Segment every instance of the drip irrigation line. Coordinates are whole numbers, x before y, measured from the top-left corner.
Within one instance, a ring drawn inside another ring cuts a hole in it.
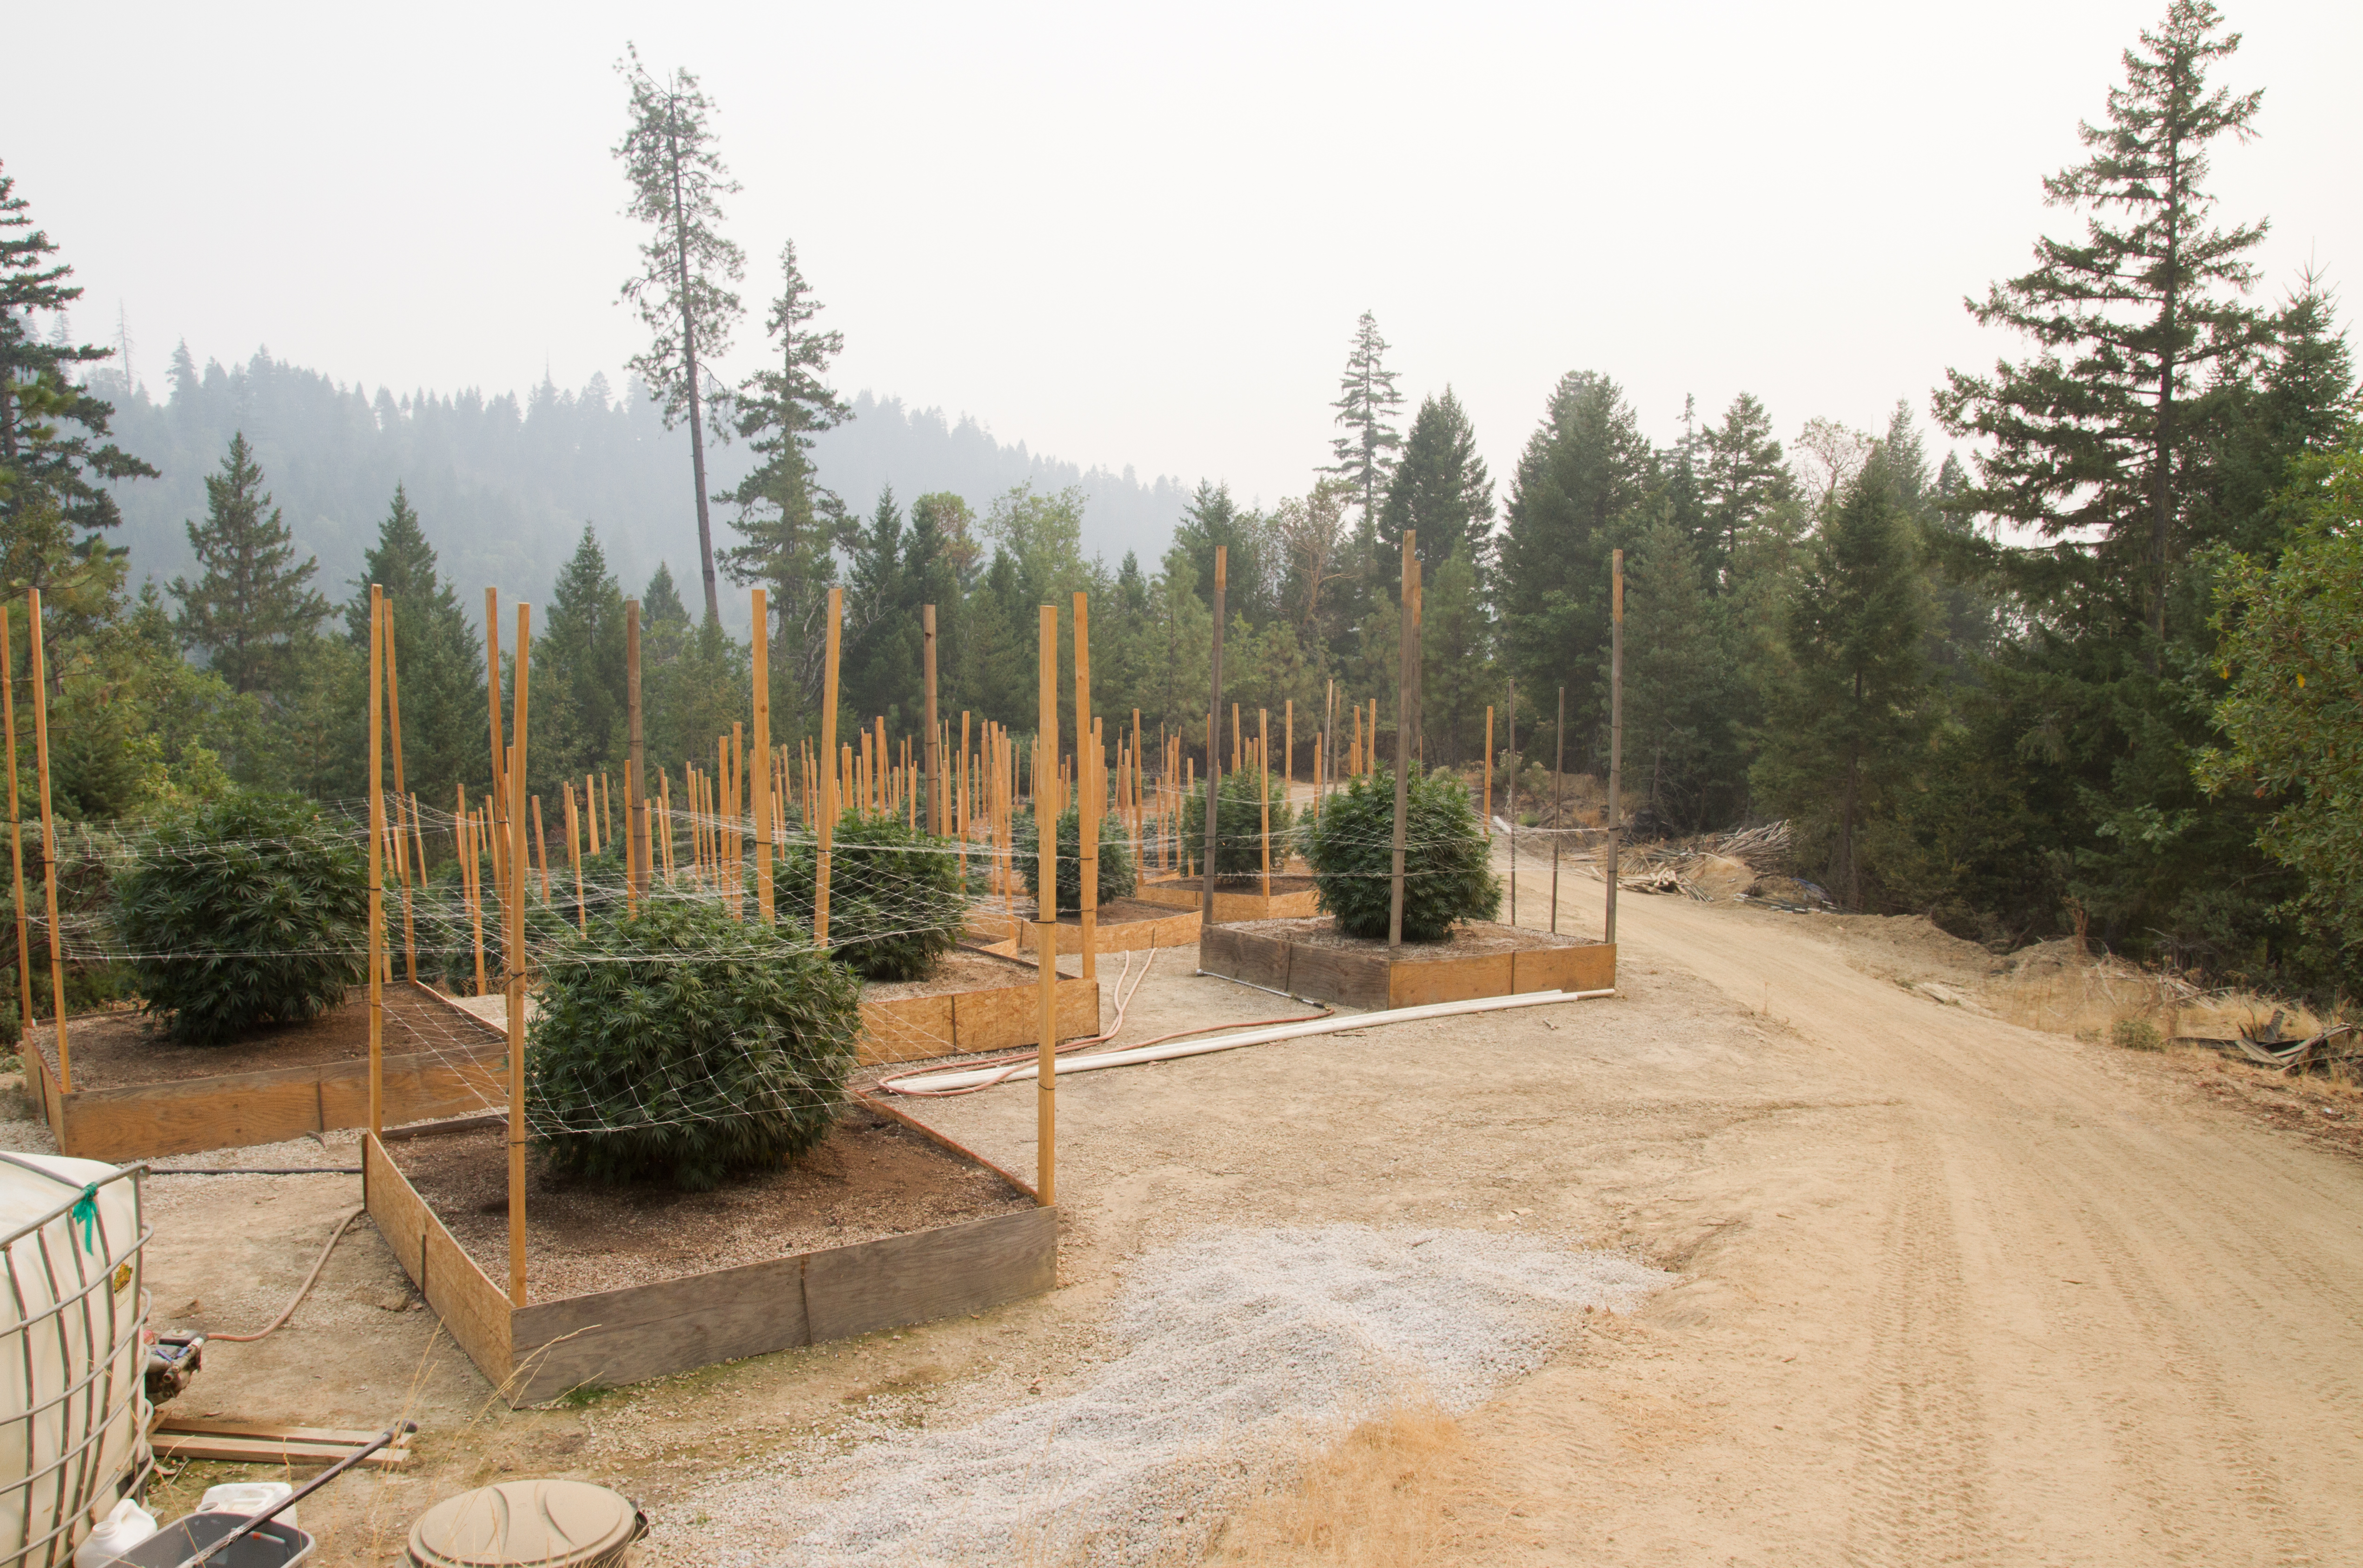
[[[205,1336],[208,1340],[223,1342],[252,1342],[264,1339],[285,1323],[311,1289],[324,1268],[336,1245],[355,1219],[366,1210],[357,1207],[344,1217],[331,1233],[307,1276],[280,1314],[266,1328],[250,1334],[230,1334],[212,1333]]]
[[[222,1168],[161,1168],[150,1166],[148,1173],[152,1176],[307,1175],[314,1174],[333,1174],[349,1175],[363,1173],[361,1167]]]

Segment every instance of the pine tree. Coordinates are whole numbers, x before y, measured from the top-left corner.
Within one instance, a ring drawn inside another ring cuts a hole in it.
[[[806,329],[821,307],[802,275],[792,241],[782,248],[782,287],[766,317],[767,331],[777,344],[777,363],[749,377],[737,392],[737,428],[761,461],[725,499],[739,509],[734,526],[746,540],[724,552],[724,568],[736,584],[764,586],[774,624],[771,662],[774,686],[774,728],[784,732],[801,715],[815,711],[825,662],[826,636],[822,624],[827,590],[837,580],[837,551],[849,548],[859,527],[838,496],[818,483],[812,455],[815,436],[850,418],[850,409],[822,379],[844,343],[841,332]]]
[[[1743,393],[1735,399],[1720,425],[1706,428],[1700,439],[1703,459],[1698,478],[1703,521],[1700,549],[1709,583],[1727,588],[1744,537],[1770,509],[1793,497],[1793,482],[1768,412],[1754,395]]]
[[[1874,450],[1811,546],[1783,619],[1790,667],[1769,717],[1765,751],[1755,768],[1755,788],[1769,809],[1799,821],[1805,853],[1825,855],[1836,894],[1848,909],[1862,907],[1862,828],[1907,767],[1928,720],[1922,642],[1926,609],[1916,539],[1882,450]]]
[[[1981,324],[2005,326],[2032,339],[2037,356],[2026,364],[2001,361],[1990,378],[1951,371],[1936,406],[1949,430],[1990,443],[1961,506],[2037,530],[2053,543],[2042,574],[2020,573],[2026,587],[2107,596],[2128,585],[2150,634],[2143,662],[2155,674],[2166,636],[2169,575],[2192,485],[2192,454],[2224,401],[2210,386],[2232,381],[2268,330],[2258,313],[2237,299],[2254,281],[2248,254],[2266,236],[2265,222],[2214,228],[2207,182],[2213,142],[2248,140],[2262,93],[2208,89],[2207,68],[2237,50],[2240,35],[2220,33],[2221,17],[2208,0],[2172,0],[2163,27],[2124,55],[2126,82],[2108,94],[2106,125],[2079,127],[2091,158],[2045,181],[2048,201],[2088,213],[2083,240],[2039,239],[2035,270],[1996,285],[1969,310]]]
[[[291,532],[262,486],[264,478],[242,433],[234,435],[219,473],[205,478],[209,511],[205,523],[187,522],[186,535],[203,573],[195,584],[176,576],[169,589],[182,606],[175,623],[186,646],[202,653],[237,693],[271,693],[286,686],[295,648],[312,636],[329,606],[310,585],[317,561],[309,557],[297,566]]]
[[[1419,559],[1426,572],[1435,573],[1466,545],[1472,567],[1481,572],[1491,552],[1491,530],[1495,513],[1490,474],[1477,451],[1473,428],[1449,385],[1440,396],[1424,399],[1389,484],[1377,528],[1382,556],[1399,559],[1403,534],[1415,528]]]
[[[1226,611],[1243,613],[1259,625],[1269,616],[1272,560],[1270,522],[1255,511],[1238,506],[1226,484],[1201,481],[1174,533],[1174,542],[1186,551],[1198,576],[1193,589],[1210,603],[1215,584],[1215,552],[1218,547],[1226,550]]]
[[[1321,471],[1344,477],[1354,488],[1363,528],[1372,529],[1403,439],[1392,422],[1403,405],[1394,373],[1385,368],[1383,357],[1389,344],[1381,337],[1372,312],[1362,313],[1340,384],[1340,397],[1331,405],[1345,433],[1332,439],[1334,462]]]
[[[1651,812],[1666,825],[1693,830],[1732,819],[1745,802],[1745,782],[1737,739],[1747,692],[1726,642],[1725,606],[1708,595],[1697,549],[1669,502],[1636,536],[1626,561],[1626,623],[1625,641],[1625,784],[1644,796]]]
[[[363,570],[344,609],[347,640],[365,657],[369,643],[370,586],[381,585],[393,605],[395,662],[404,731],[405,783],[423,801],[446,802],[455,783],[467,782],[473,792],[490,783],[484,703],[485,673],[481,638],[451,584],[439,574],[438,558],[403,487],[398,484],[376,544],[364,557]]]
[[[690,623],[687,609],[681,598],[668,563],[660,562],[642,595],[642,613],[644,625],[650,627],[678,626],[686,628]]]
[[[1595,676],[1609,645],[1610,552],[1622,545],[1656,479],[1655,454],[1614,382],[1589,372],[1566,374],[1554,390],[1542,426],[1530,437],[1514,477],[1500,548],[1499,605],[1505,660],[1524,693],[1541,693],[1564,682],[1570,686],[1570,721],[1586,731],[1606,717],[1605,688]]]
[[[1492,655],[1492,629],[1481,592],[1472,540],[1463,538],[1449,555],[1432,571],[1423,587],[1421,637],[1421,733],[1429,767],[1481,758],[1484,751],[1484,709],[1496,703],[1499,677]],[[1420,534],[1421,554],[1426,555],[1426,531]]]
[[[915,711],[922,653],[919,619],[907,569],[906,529],[890,485],[882,489],[869,525],[857,538],[849,564],[844,660],[844,699],[864,723],[878,716],[887,717],[891,731],[906,728]]]
[[[668,429],[685,414],[690,428],[702,576],[707,615],[719,617],[719,606],[706,483],[700,368],[726,352],[742,305],[727,284],[743,275],[742,251],[720,233],[720,197],[738,191],[716,151],[709,118],[713,107],[693,75],[678,68],[661,81],[652,77],[633,49],[616,67],[629,87],[632,124],[614,154],[623,161],[631,190],[627,214],[651,227],[641,250],[642,270],[623,284],[622,296],[634,304],[655,338],[649,349],[628,362],[661,406]]]
[[[552,586],[533,646],[535,739],[527,752],[530,773],[548,791],[557,781],[620,765],[627,742],[626,695],[626,644],[623,597],[592,528],[586,525],[577,548]]]
[[[89,536],[119,524],[121,513],[104,482],[156,475],[158,471],[106,440],[113,407],[68,378],[68,367],[109,358],[113,350],[73,344],[64,333],[64,309],[84,291],[67,282],[72,268],[51,259],[58,249],[44,232],[33,228],[27,200],[14,191],[14,179],[0,167],[0,550],[8,583],[47,587],[52,573],[79,542],[87,550]],[[38,332],[35,313],[50,313],[58,330],[49,341]]]

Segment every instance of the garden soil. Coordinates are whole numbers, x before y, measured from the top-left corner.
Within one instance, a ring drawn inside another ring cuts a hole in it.
[[[187,1045],[166,1039],[161,1023],[131,1007],[70,1018],[68,1034],[75,1091],[184,1081],[227,1074],[338,1063],[368,1057],[369,1018],[366,987],[356,987],[342,1004],[311,1021],[266,1027],[242,1040],[221,1045]],[[449,1003],[399,982],[383,989],[383,1048],[390,1055],[451,1049],[480,1050],[501,1043],[497,1029],[481,1029]],[[28,1032],[55,1073],[58,1065],[53,1025],[41,1024]]]
[[[623,1487],[652,1511],[645,1564],[783,1562],[804,1550],[769,1495],[893,1448],[882,1436],[964,1429],[1090,1391],[1135,1351],[1122,1310],[1127,1279],[1217,1225],[1261,1234],[1341,1225],[1392,1234],[1477,1231],[1554,1249],[1602,1248],[1678,1276],[1629,1312],[1572,1318],[1551,1356],[1453,1418],[1431,1462],[1392,1473],[1389,1507],[1416,1507],[1436,1532],[1424,1562],[1593,1564],[2342,1562],[2362,1561],[2363,1164],[2346,1136],[2356,1095],[2261,1075],[2199,1051],[2139,1051],[2011,1024],[1931,991],[2000,1008],[1991,957],[1927,930],[1629,895],[1620,908],[1621,994],[1614,998],[1330,1036],[1076,1077],[1059,1084],[1060,1286],[1046,1296],[933,1325],[749,1360],[546,1409],[507,1412],[422,1309],[366,1222],[344,1241],[290,1327],[256,1345],[214,1345],[183,1411],[355,1427],[406,1416],[422,1425],[407,1473],[347,1477],[304,1506],[323,1568],[394,1562],[411,1519],[459,1489],[527,1474],[569,1475]],[[160,1319],[248,1330],[270,1319],[359,1194],[352,1177],[154,1177],[150,1284]],[[1304,1010],[1193,971],[1193,949],[1157,953],[1124,1038]],[[920,1115],[1009,1169],[1032,1169],[1034,1086],[919,1105]],[[266,1150],[216,1151],[172,1164],[352,1163],[348,1134]],[[1312,1529],[1221,1543],[1259,1562],[1331,1562]],[[238,1470],[198,1463],[163,1490],[167,1509]],[[1548,868],[1522,868],[1522,910],[1540,909]],[[1577,877],[1571,901],[1596,929],[1601,885]],[[20,1118],[0,1139],[38,1147],[41,1129]],[[1245,1505],[1219,1488],[1196,1499],[1197,1513]]]

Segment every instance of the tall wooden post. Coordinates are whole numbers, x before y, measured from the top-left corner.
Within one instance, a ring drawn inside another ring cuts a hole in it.
[[[1079,591],[1073,595],[1073,640],[1077,738],[1076,751],[1080,883],[1079,920],[1082,941],[1082,975],[1095,978],[1095,952],[1099,829],[1105,771],[1096,740],[1092,714],[1087,595]]]
[[[928,832],[942,837],[948,828],[937,712],[937,657],[936,605],[922,606],[925,743],[926,747],[924,764],[926,779]]]
[[[1293,773],[1293,730],[1292,696],[1284,701],[1283,805],[1287,805],[1292,798]]]
[[[1552,854],[1550,893],[1550,929],[1556,936],[1559,896],[1560,846],[1564,825],[1561,811],[1563,797],[1564,755],[1565,688],[1563,684],[1559,687],[1556,727],[1552,804]]]
[[[492,795],[491,802],[496,816],[501,810],[505,784],[504,767],[505,755],[501,708],[501,668],[497,588],[485,588],[485,612]]]
[[[1034,806],[1038,844],[1037,938],[1039,997],[1039,1039],[1037,1066],[1037,1196],[1043,1206],[1055,1205],[1055,1120],[1057,903],[1056,899],[1058,803],[1056,791],[1059,727],[1056,659],[1058,638],[1056,606],[1040,606],[1037,649],[1038,715]]]
[[[1214,880],[1217,856],[1219,767],[1218,762],[1219,717],[1222,703],[1222,664],[1226,584],[1226,547],[1217,545],[1214,593],[1210,702],[1207,732],[1207,762],[1204,839],[1204,857],[1200,874],[1202,892],[1202,929],[1210,929],[1215,925]]]
[[[368,897],[368,1041],[369,1062],[368,1115],[372,1138],[383,1134],[383,987],[384,829],[383,706],[385,668],[386,611],[382,584],[371,584],[371,631],[367,728],[368,741],[370,836]]]
[[[1271,849],[1269,791],[1270,777],[1269,760],[1269,710],[1259,708],[1258,762],[1259,788],[1261,895],[1268,904],[1270,897]]]
[[[1604,939],[1609,945],[1615,943],[1621,821],[1622,661],[1624,614],[1623,550],[1614,550],[1612,557],[1611,760],[1609,787]]]
[[[816,869],[814,939],[816,946],[826,949],[828,944],[828,914],[833,833],[838,813],[837,772],[838,762],[837,723],[840,663],[842,588],[833,586],[828,592],[822,720],[822,796],[817,832]]]
[[[1492,810],[1494,728],[1494,707],[1489,704],[1485,712],[1485,748],[1483,764],[1483,824],[1490,854],[1492,816]]]
[[[538,794],[531,797],[532,822],[544,904],[551,903],[551,891],[540,799]]]
[[[1390,898],[1389,947],[1401,946],[1405,888],[1408,795],[1414,713],[1416,704],[1416,625],[1418,573],[1414,529],[1406,529],[1403,536],[1398,713]]]
[[[13,647],[7,606],[0,604],[0,716],[5,716],[15,917],[19,981],[20,1027],[29,1030],[34,1018],[29,951],[29,922],[26,904],[22,846],[22,815],[19,791],[13,690]]]
[[[72,1093],[72,1084],[68,1049],[68,1026],[56,880],[56,853],[47,721],[46,666],[41,602],[39,589],[28,589],[28,671],[35,706],[37,762],[42,825],[42,850],[54,1022],[61,1092]]]
[[[766,591],[759,586],[751,591],[754,636],[752,664],[755,766],[753,778],[755,829],[757,837],[757,889],[760,917],[767,927],[775,923],[773,868],[773,841],[776,826],[775,795],[773,789],[768,661],[768,610]]]
[[[634,905],[648,898],[650,883],[650,840],[647,796],[647,775],[643,728],[639,600],[626,600],[626,663],[627,733],[627,811],[629,877]],[[757,621],[757,647],[760,649],[762,622]],[[760,652],[756,657],[760,669]]]
[[[1509,884],[1510,924],[1514,927],[1517,922],[1516,808],[1515,802],[1519,758],[1515,739],[1515,684],[1513,677],[1508,683],[1506,708],[1507,773],[1506,791],[1507,835],[1510,866]]]
[[[405,832],[404,808],[407,796],[402,739],[394,600],[389,595],[383,599],[384,624],[385,691],[394,790],[391,823],[397,882],[402,890],[405,935],[405,975],[410,984],[417,981],[414,898],[411,877],[405,872],[402,850]],[[423,862],[416,869],[421,886],[424,882],[425,869]]]
[[[513,808],[506,814],[508,884],[504,891],[506,919],[506,1017],[509,1089],[508,1140],[508,1218],[511,1304],[519,1309],[527,1305],[525,1008],[527,968],[524,951],[525,846],[523,813]],[[528,604],[517,604],[515,662],[512,784],[527,775],[527,758],[530,627]]]

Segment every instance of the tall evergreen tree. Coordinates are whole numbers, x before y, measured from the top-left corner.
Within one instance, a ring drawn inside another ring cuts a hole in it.
[[[113,350],[72,343],[65,329],[64,309],[83,292],[70,282],[71,266],[53,260],[57,248],[44,231],[33,228],[27,200],[14,192],[14,178],[0,167],[0,564],[8,584],[47,587],[78,546],[86,556],[94,535],[120,522],[120,512],[104,482],[157,475],[150,465],[123,451],[107,439],[114,407],[69,378],[69,367],[108,358]],[[56,331],[43,338],[36,313],[51,314]]]
[[[1670,501],[1637,533],[1627,559],[1624,687],[1625,788],[1640,794],[1660,824],[1692,831],[1737,817],[1747,797],[1737,737],[1747,690],[1726,643],[1725,606],[1706,594],[1703,571],[1692,532],[1681,524]]]
[[[1700,437],[1702,457],[1698,480],[1702,515],[1701,554],[1711,584],[1726,587],[1740,551],[1742,536],[1773,507],[1793,497],[1793,482],[1768,412],[1755,396],[1743,392],[1735,399],[1719,425],[1709,427]]]
[[[627,742],[626,695],[626,634],[623,597],[593,528],[586,524],[577,548],[554,582],[533,648],[535,738],[527,751],[529,773],[549,790],[556,781],[620,765]]]
[[[2206,188],[2214,142],[2248,140],[2262,93],[2208,87],[2207,70],[2239,46],[2208,0],[2172,0],[2164,25],[2124,55],[2126,82],[2108,94],[2106,124],[2079,126],[2090,159],[2045,180],[2047,200],[2088,214],[2082,240],[2039,239],[2035,270],[1998,284],[1969,310],[1981,324],[2005,326],[2031,339],[2037,355],[2024,365],[2002,361],[1991,377],[1950,371],[1936,405],[1949,429],[1989,443],[1961,506],[2037,530],[2053,544],[2043,573],[2019,575],[2030,588],[2058,590],[2074,583],[2077,597],[2128,587],[2151,636],[2143,662],[2157,673],[2166,636],[2169,573],[2193,484],[2192,454],[2224,401],[2210,387],[2232,380],[2266,333],[2261,316],[2239,299],[2255,277],[2248,255],[2266,235],[2265,222],[2215,228],[2213,197]]]
[[[624,164],[631,193],[626,214],[650,227],[641,250],[641,270],[623,284],[622,296],[635,305],[654,338],[649,348],[628,362],[661,406],[668,429],[685,414],[691,432],[695,508],[706,613],[718,617],[719,607],[706,477],[701,367],[725,353],[742,306],[728,285],[743,275],[743,252],[720,232],[720,198],[739,190],[720,160],[709,119],[713,107],[692,73],[677,69],[660,81],[649,72],[633,48],[617,66],[629,89],[631,125],[614,153]]]
[[[843,347],[843,334],[808,327],[822,307],[799,270],[793,241],[782,247],[782,287],[766,317],[767,331],[776,343],[777,362],[750,375],[737,392],[737,428],[761,461],[725,499],[739,508],[734,526],[746,541],[725,551],[724,567],[736,584],[765,586],[770,612],[775,728],[786,729],[815,710],[824,671],[826,636],[822,624],[827,590],[837,580],[837,551],[851,547],[858,526],[838,496],[818,483],[813,457],[814,437],[850,418],[850,409],[823,380]]]
[[[1755,779],[1758,797],[1769,808],[1799,822],[1804,855],[1824,859],[1835,892],[1848,909],[1863,906],[1863,824],[1888,806],[1887,794],[1906,772],[1928,721],[1922,636],[1926,612],[1917,541],[1883,451],[1874,450],[1814,540],[1786,612],[1789,675],[1777,693]]]
[[[1570,685],[1570,722],[1595,726],[1606,718],[1605,689],[1595,675],[1609,643],[1610,551],[1622,546],[1656,479],[1655,455],[1617,385],[1604,375],[1583,371],[1564,375],[1552,394],[1543,423],[1529,439],[1514,477],[1500,549],[1500,592],[1505,658],[1523,692],[1532,696],[1564,682]]]
[[[1487,466],[1477,453],[1473,426],[1448,384],[1440,397],[1424,398],[1389,484],[1377,526],[1382,557],[1399,557],[1403,534],[1415,528],[1422,567],[1433,573],[1466,545],[1472,568],[1481,572],[1490,555],[1495,506]]]
[[[1392,423],[1403,405],[1395,373],[1386,368],[1383,356],[1390,345],[1381,337],[1372,312],[1365,311],[1360,317],[1340,384],[1340,396],[1332,406],[1344,433],[1332,439],[1334,462],[1321,471],[1344,477],[1353,487],[1364,530],[1375,528],[1378,512],[1403,439]]]
[[[893,731],[905,728],[915,711],[920,674],[922,635],[910,571],[909,542],[902,513],[889,486],[882,490],[869,524],[856,539],[849,571],[844,694],[852,714],[860,723],[883,715]]]
[[[1215,562],[1217,547],[1226,550],[1226,611],[1241,613],[1259,625],[1269,616],[1274,561],[1269,519],[1237,505],[1226,484],[1202,480],[1174,532],[1174,542],[1186,552],[1197,575],[1193,589],[1210,603],[1215,583]]]
[[[473,790],[490,784],[484,706],[485,673],[480,635],[451,584],[439,574],[438,558],[403,487],[397,484],[387,516],[344,608],[347,639],[364,657],[370,643],[370,587],[380,585],[392,602],[405,756],[405,784],[423,800],[442,804],[450,798],[453,784],[465,781]]]
[[[219,473],[206,477],[208,514],[205,523],[187,522],[187,538],[202,572],[196,583],[176,576],[169,589],[182,606],[175,623],[186,646],[201,653],[238,694],[268,693],[286,685],[294,650],[313,634],[328,609],[327,601],[309,585],[317,569],[314,557],[296,564],[291,532],[263,487],[264,478],[241,432],[234,436]]]

